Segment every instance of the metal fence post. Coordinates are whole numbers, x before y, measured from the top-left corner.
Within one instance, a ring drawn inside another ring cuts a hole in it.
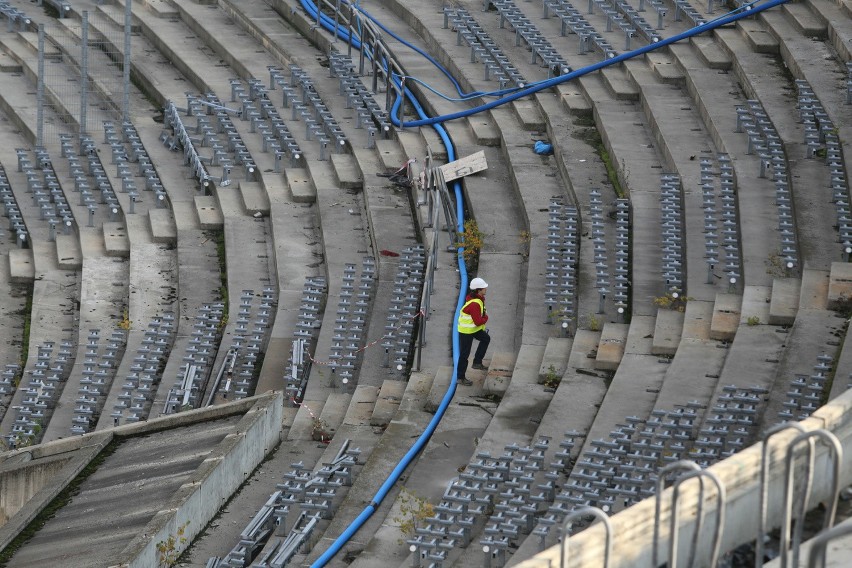
[[[38,58],[37,69],[38,73],[37,82],[37,125],[36,146],[44,148],[44,100],[45,96],[44,81],[44,69],[45,33],[43,24],[38,24]]]
[[[123,76],[123,90],[122,113],[123,121],[127,122],[130,121],[129,109],[130,85],[131,51],[131,33],[132,11],[132,0],[125,0],[124,29],[124,53]]]

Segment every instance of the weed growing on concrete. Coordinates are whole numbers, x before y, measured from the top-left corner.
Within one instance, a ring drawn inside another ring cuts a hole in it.
[[[600,319],[594,314],[589,314],[587,322],[589,330],[596,332],[601,331],[602,327],[602,323]]]
[[[551,364],[548,368],[545,374],[543,383],[545,388],[555,389],[560,385],[561,377],[557,373],[555,367]]]
[[[478,266],[478,260],[479,254],[484,244],[485,234],[479,230],[476,220],[469,219],[464,222],[464,231],[458,233],[457,248],[464,248],[463,255],[464,259],[468,265],[468,270],[473,272],[473,267]]]
[[[664,296],[656,297],[654,299],[654,304],[660,308],[684,312],[686,304],[692,299],[691,297],[679,295],[676,296],[674,292],[667,292]]]
[[[421,523],[435,514],[433,505],[424,498],[419,497],[410,490],[403,488],[398,498],[400,503],[400,517],[394,517],[393,521],[398,524],[400,530],[404,537],[412,537]]]
[[[177,529],[176,535],[170,535],[166,540],[158,542],[156,546],[158,557],[159,566],[164,567],[173,567],[177,562],[184,544],[187,542],[187,538],[184,536],[186,527],[190,524],[189,520]]]
[[[761,322],[759,316],[753,315],[754,316],[749,316],[746,320],[746,324],[749,326],[756,326],[760,324]]]

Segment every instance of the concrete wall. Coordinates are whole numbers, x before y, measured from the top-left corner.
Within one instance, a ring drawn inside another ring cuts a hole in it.
[[[214,510],[203,519],[195,516],[187,530],[200,531],[222,504],[279,441],[283,408],[283,393],[277,392],[193,411],[185,412],[20,449],[0,454],[0,507],[5,517],[0,525],[0,550],[4,549],[55,497],[59,495],[102,450],[114,440],[141,435],[244,413],[233,434],[226,437],[195,473],[193,477],[163,510],[173,512],[192,496],[195,502],[204,502],[203,511]],[[163,536],[153,537],[140,548],[153,544],[150,548],[154,552],[156,543],[176,532],[177,523]],[[148,527],[160,527],[153,523],[164,519],[158,514]],[[158,566],[156,560],[136,566]]]
[[[70,461],[70,456],[61,456],[33,463],[30,462],[0,473],[0,526],[2,526],[28,502],[34,494],[41,490],[47,482],[53,479]]]
[[[757,444],[709,468],[721,480],[726,492],[727,505],[723,519],[722,553],[755,539],[757,535],[760,485],[759,481],[762,444]],[[613,553],[610,559],[610,568],[639,568],[651,565],[655,499],[650,498],[613,516]],[[848,391],[800,423],[808,431],[823,428],[829,430],[839,439],[843,452],[840,488],[852,485],[852,391]],[[786,449],[796,434],[791,428],[771,438],[769,457],[769,495],[767,506],[767,517],[771,526],[779,526],[783,518],[783,511]],[[598,523],[569,540],[569,561],[564,565],[573,568],[600,568],[605,544],[603,525]],[[691,482],[681,486],[682,494],[678,505],[679,535],[678,559],[684,565],[695,523],[697,484]],[[810,501],[812,507],[830,496],[832,476],[827,447],[818,441],[813,483],[814,491]],[[705,497],[704,522],[695,563],[702,566],[708,563],[715,517],[715,489],[708,488]],[[662,496],[660,564],[668,560],[671,492],[670,488]],[[537,568],[560,565],[560,546],[555,546],[530,559],[511,563],[520,568]],[[797,446],[801,455],[806,444]],[[801,471],[797,471],[797,479],[801,479]]]
[[[185,527],[183,536],[187,542],[175,544],[178,550],[183,550],[218,512],[220,508],[260,463],[279,443],[283,410],[284,395],[280,391],[248,399],[255,402],[235,428],[235,432],[227,436],[212,452],[191,477],[162,508],[147,525],[144,531],[123,550],[113,566],[146,568],[159,565],[157,544],[177,535],[181,527]]]

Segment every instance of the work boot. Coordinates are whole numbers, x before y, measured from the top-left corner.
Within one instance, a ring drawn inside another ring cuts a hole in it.
[[[474,362],[471,367],[472,369],[481,370],[487,370],[488,368],[481,363]]]
[[[473,384],[471,380],[464,378],[463,378],[459,380],[460,383],[465,386],[472,386],[472,384]]]

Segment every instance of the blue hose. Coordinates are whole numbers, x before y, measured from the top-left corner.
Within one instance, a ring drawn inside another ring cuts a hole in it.
[[[454,147],[445,129],[440,124],[444,122],[469,116],[498,106],[628,59],[641,55],[659,48],[730,23],[784,3],[789,0],[771,0],[765,4],[720,18],[677,35],[552,79],[546,80],[482,106],[449,115],[427,118],[425,111],[409,89],[404,87],[405,96],[410,100],[421,119],[406,123],[405,126],[434,126],[447,150],[449,162],[456,159]],[[444,415],[456,391],[457,386],[458,348],[458,332],[453,324],[452,340],[453,352],[453,375],[448,389],[435,414],[419,437],[376,492],[371,502],[350,524],[320,557],[312,564],[312,568],[322,568],[332,559],[374,513],[404,472],[428,442]],[[350,36],[347,28],[341,28],[328,16],[320,13],[320,21],[324,28],[351,43],[355,47],[360,47],[360,40]],[[461,284],[455,312],[456,317],[463,304],[468,283],[468,276],[463,256],[464,250],[460,248],[457,253]],[[456,199],[456,211],[457,231],[463,232],[463,201],[460,182],[454,181],[453,186]],[[311,17],[316,18],[318,10],[311,0],[300,0],[302,6]],[[402,123],[393,116],[399,113],[401,101],[398,97],[389,116],[397,126]],[[395,78],[396,85],[401,85],[399,78]]]
[[[619,55],[574,71],[537,83],[499,99],[477,107],[446,115],[407,122],[403,125],[408,127],[429,126],[473,115],[482,112],[574,79],[598,70],[655,50],[668,45],[737,21],[765,10],[785,3],[790,0],[771,0],[761,5],[752,5],[751,9],[731,14],[690,29],[685,32]]]
[[[311,566],[318,568],[324,566],[331,560],[373,514],[409,465],[426,445],[446,412],[457,388],[456,372],[458,364],[458,332],[453,325],[452,341],[453,347],[453,375],[448,389],[435,414],[419,437],[377,491],[369,505],[360,513],[331,545]],[[468,277],[463,257],[464,249],[460,248],[457,253],[461,282],[461,289],[457,300],[456,315],[464,303]],[[456,199],[456,209],[457,231],[463,231],[463,200],[460,182],[454,181],[453,188]],[[434,126],[447,150],[449,162],[456,159],[455,148],[445,129],[440,125]],[[407,87],[404,91],[413,104],[418,116],[426,117],[425,111]],[[301,0],[302,5],[311,17],[316,17],[316,7],[307,0]],[[330,32],[335,30],[334,21],[324,15],[320,21]],[[344,39],[348,39],[348,30],[341,30],[338,26],[337,33],[346,32]],[[400,102],[398,98],[394,105],[395,111],[399,108]]]

